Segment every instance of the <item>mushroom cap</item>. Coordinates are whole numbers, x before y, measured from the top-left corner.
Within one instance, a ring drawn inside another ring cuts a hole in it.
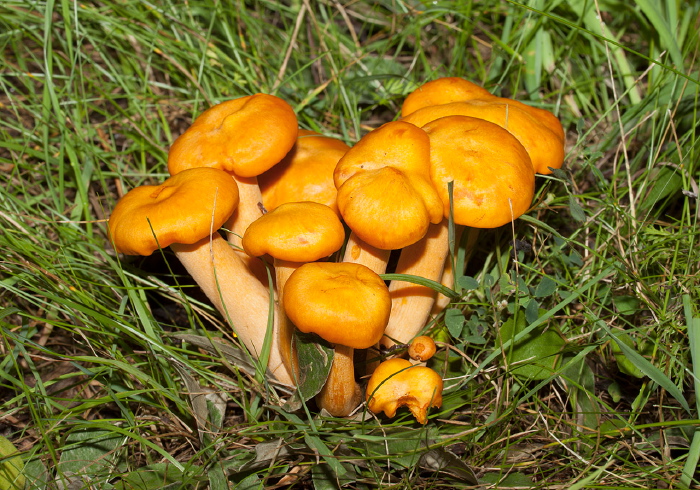
[[[299,330],[306,333],[315,333],[329,342],[359,349],[367,348],[376,344],[382,336],[389,318],[391,307],[391,300],[388,289],[383,280],[375,273],[363,265],[352,263],[315,262],[304,264],[292,273],[285,285],[283,302],[286,314]]]
[[[431,176],[444,204],[444,216],[448,218],[450,210],[448,183],[453,182],[453,197],[454,219],[457,224],[478,228],[494,228],[512,221],[528,210],[534,196],[534,174],[528,153],[515,137],[497,125],[481,119],[463,116],[449,116],[432,121],[423,128],[429,136],[431,143]]]
[[[460,101],[464,101],[476,98],[481,98],[494,97],[491,93],[478,85],[459,77],[442,77],[424,84],[420,86],[408,95],[404,101],[401,110],[402,118],[416,111],[425,107]]]
[[[430,187],[430,193],[436,192],[425,179],[411,179],[409,175],[392,167],[384,167],[359,174],[350,179],[338,189],[338,207],[346,223],[361,240],[377,248],[384,250],[400,249],[415,243],[425,235],[431,222],[435,222],[435,216],[442,218],[442,213],[436,215],[433,210],[427,208],[420,192],[421,187]]]
[[[560,122],[553,114],[546,110],[535,108],[514,100],[491,96],[486,98],[455,102],[421,108],[401,120],[423,127],[430,122],[443,117],[455,115],[469,116],[489,121],[507,130],[518,139],[528,152],[532,161],[534,171],[541,174],[551,174],[550,168],[560,168],[564,160],[564,133]]]
[[[437,348],[435,342],[430,336],[422,335],[414,338],[409,345],[408,350],[408,354],[411,359],[419,361],[425,361],[431,358],[436,352]]]
[[[342,247],[345,236],[345,230],[336,213],[326,205],[313,202],[299,202],[285,203],[257,219],[247,228],[242,240],[242,245],[246,253],[251,256],[261,256],[267,254],[277,259],[294,262],[310,262],[328,256]]]
[[[270,211],[286,202],[312,201],[327,205],[338,213],[336,198],[337,192],[333,179],[333,173],[336,165],[342,156],[351,148],[340,140],[307,130],[299,130],[299,135],[293,148],[277,165],[258,176],[258,180],[265,208]]]
[[[430,368],[423,366],[413,366],[410,361],[402,358],[395,358],[383,362],[379,365],[370,378],[367,386],[366,395],[369,409],[374,413],[384,412],[390,418],[394,417],[398,408],[407,406],[419,423],[423,424],[427,423],[427,412],[429,407],[441,407],[442,401],[443,381],[439,374]]]
[[[298,128],[296,115],[290,105],[278,97],[266,94],[256,94],[223,102],[212,107],[201,114],[183,134],[178,137],[171,147],[168,156],[168,169],[172,176],[187,168],[198,167],[214,167],[231,172],[241,177],[254,177],[267,170],[277,163],[289,152],[296,140]]]
[[[159,185],[147,185],[136,187],[123,196],[117,203],[109,220],[109,232],[117,252],[132,255],[150,255],[159,248],[164,248],[174,243],[193,244],[220,228],[237,207],[239,198],[237,185],[230,175],[221,170],[210,168],[194,168],[182,172],[169,178]]]
[[[412,124],[397,121],[388,123],[367,134],[341,158],[333,174],[338,193],[338,208],[346,223],[362,240],[375,247],[386,250],[402,248],[416,242],[425,234],[430,223],[439,223],[442,219],[441,203],[437,192],[430,179],[430,143],[424,131]]]

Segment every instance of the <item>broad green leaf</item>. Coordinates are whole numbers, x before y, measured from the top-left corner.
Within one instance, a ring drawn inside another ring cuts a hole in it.
[[[627,345],[616,337],[605,322],[598,319],[595,323],[610,336],[614,340],[630,362],[644,374],[663,388],[689,413],[691,413],[690,407],[681,390],[662,372],[635,350]]]
[[[465,319],[462,311],[456,308],[449,308],[445,310],[444,321],[451,335],[455,338],[459,338],[461,334],[464,325]]]
[[[644,373],[631,361],[630,361],[619,346],[619,343],[623,343],[631,349],[635,349],[635,342],[629,335],[623,332],[615,332],[613,335],[616,341],[611,343],[611,349],[619,369],[624,373],[639,378],[644,378]]]
[[[633,296],[613,296],[613,302],[618,312],[622,315],[632,315],[636,313],[639,309],[639,300]]]
[[[61,474],[68,474],[86,476],[93,478],[97,475],[110,472],[114,466],[119,449],[123,446],[126,440],[125,436],[116,432],[100,429],[82,429],[71,433],[67,438],[65,448],[61,455],[58,465],[58,469]]]
[[[3,436],[0,436],[0,489],[5,490],[23,490],[25,483],[25,477],[23,473],[24,463],[16,448],[13,443]]]
[[[534,297],[541,298],[550,296],[556,292],[558,284],[555,280],[547,276],[543,276],[534,293]]]
[[[477,485],[478,481],[474,473],[470,467],[454,454],[442,447],[436,447],[422,454],[418,464],[422,469],[433,472],[448,475],[455,480],[472,485]]]
[[[355,469],[351,464],[343,463],[342,466],[345,470],[346,474],[336,476],[329,465],[321,464],[313,465],[312,470],[312,478],[314,486],[314,490],[336,490],[339,488],[345,488],[346,486],[356,484],[358,480],[358,475]]]
[[[166,463],[158,463],[139,468],[123,475],[119,481],[115,483],[115,490],[153,490],[158,489],[162,490],[180,488],[183,482],[183,472],[173,465]]]
[[[299,363],[300,370],[298,384],[298,393],[302,400],[306,401],[318,394],[323,387],[329,375],[333,360],[334,354],[334,349],[326,342],[316,335],[310,334],[306,334],[296,331],[294,341]]]
[[[584,222],[586,219],[586,215],[584,210],[580,204],[579,204],[578,200],[575,196],[571,195],[569,197],[569,210],[571,215],[573,219],[580,222]]]
[[[487,473],[478,480],[482,483],[492,485],[488,488],[516,488],[523,489],[532,488],[533,484],[532,480],[525,474],[517,472],[511,472],[506,475],[493,473]]]
[[[45,490],[48,486],[49,481],[54,479],[49,474],[48,470],[40,458],[33,458],[25,463],[23,474],[26,476],[26,490]]]
[[[566,359],[561,369],[561,378],[564,380],[569,397],[572,409],[576,415],[577,424],[582,427],[586,427],[592,430],[596,430],[599,425],[600,421],[599,417],[601,410],[594,394],[596,389],[595,384],[595,377],[593,373],[586,362],[586,352],[582,351],[571,359]],[[582,445],[581,450],[588,452],[591,449],[586,445]],[[589,347],[592,350],[594,346]]]
[[[559,354],[566,343],[557,332],[551,328],[545,331],[541,328],[537,328],[531,331],[524,337],[514,342],[515,337],[527,328],[527,322],[525,314],[522,310],[518,310],[517,314],[511,317],[501,325],[500,331],[501,343],[511,341],[512,345],[506,349],[505,353],[508,364],[512,365],[512,373],[518,376],[534,380],[540,380],[547,379],[556,370],[560,363]]]
[[[473,290],[479,288],[479,283],[474,277],[468,276],[461,276],[457,279],[457,283],[459,287],[466,291]]]

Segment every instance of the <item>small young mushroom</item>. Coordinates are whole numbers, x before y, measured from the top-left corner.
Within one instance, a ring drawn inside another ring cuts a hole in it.
[[[415,366],[408,360],[401,358],[394,358],[381,363],[373,373],[368,383],[366,392],[367,406],[374,413],[384,412],[390,418],[395,416],[397,409],[404,406],[408,408],[419,423],[427,424],[427,412],[430,407],[435,407],[439,408],[442,404],[443,381],[439,374],[430,368],[423,366]]]
[[[317,404],[334,416],[347,416],[359,405],[362,395],[354,376],[353,359],[354,349],[364,349],[376,344],[382,335],[389,317],[391,303],[387,287],[378,275],[363,265],[350,263],[325,263],[318,262],[301,265],[290,277],[286,285],[284,295],[284,307],[289,318],[303,333],[313,332],[336,346],[331,371],[324,387],[316,398]]]
[[[236,183],[226,172],[213,168],[196,168],[183,171],[156,186],[151,185],[136,187],[123,196],[116,205],[109,220],[110,236],[118,253],[150,256],[156,249],[170,247],[177,257],[214,305],[231,324],[241,341],[256,358],[261,353],[267,326],[267,309],[269,294],[259,281],[244,273],[245,267],[231,247],[217,231],[233,212],[239,200]],[[280,382],[291,385],[291,380],[279,356],[272,351],[268,367]]]
[[[278,340],[283,361],[293,376],[298,376],[297,362],[291,347],[294,329],[284,313],[285,295],[285,286],[291,274],[304,263],[319,260],[337,251],[342,247],[346,232],[336,213],[328,205],[306,201],[284,203],[251,223],[243,236],[242,245],[246,253],[254,258],[266,255],[273,256],[279,302],[279,318],[278,329],[274,334]]]
[[[414,360],[423,362],[429,360],[436,352],[437,348],[435,342],[431,337],[424,335],[414,338],[409,345],[408,352],[409,357]]]

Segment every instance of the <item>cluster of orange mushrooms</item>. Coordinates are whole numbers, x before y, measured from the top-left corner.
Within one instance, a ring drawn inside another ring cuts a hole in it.
[[[334,416],[348,416],[366,399],[369,410],[392,417],[400,406],[407,406],[419,422],[426,423],[428,408],[442,405],[442,378],[424,363],[436,348],[422,335],[411,346],[413,362],[398,356],[380,363],[367,363],[364,374],[373,370],[363,397],[354,367],[354,350],[410,344],[448,301],[430,288],[409,282],[383,280],[391,250],[401,250],[395,272],[422,277],[451,287],[454,275],[449,258],[448,215],[461,228],[494,228],[510,222],[529,209],[534,195],[535,175],[561,167],[564,157],[564,132],[558,119],[550,112],[494,95],[465,79],[449,77],[423,84],[405,99],[400,118],[369,132],[351,148],[337,139],[298,128],[297,117],[289,104],[274,95],[258,94],[223,102],[202,113],[171,147],[168,157],[169,178],[159,185],[134,188],[119,200],[108,223],[111,238],[118,253],[148,255],[161,248],[170,247],[252,355],[261,356],[272,305],[272,335],[267,370],[278,382],[295,387],[301,370],[294,350],[294,329],[314,333],[334,345],[334,357],[327,382],[316,398],[317,405]],[[263,258],[274,264],[274,288],[269,288]],[[327,259],[345,246],[343,256],[336,262]]]

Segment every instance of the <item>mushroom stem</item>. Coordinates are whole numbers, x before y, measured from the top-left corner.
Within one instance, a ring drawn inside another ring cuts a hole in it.
[[[423,329],[429,316],[436,297],[436,291],[430,288],[403,281],[392,281],[389,287],[392,303],[391,315],[384,336],[381,340],[381,344],[387,348],[393,346],[396,342],[406,344]],[[449,255],[448,230],[448,221],[444,220],[439,224],[431,224],[424,238],[402,250],[395,273],[415,275],[435,281],[441,280],[446,261]]]
[[[361,239],[353,232],[351,232],[346,247],[344,256],[342,261],[348,263],[354,263],[364,265],[377,274],[383,274],[386,270],[387,265],[391,251],[377,248],[365,242]]]
[[[292,378],[297,378],[299,374],[298,360],[295,352],[292,348],[292,341],[295,328],[293,324],[286,315],[284,307],[284,287],[288,279],[291,275],[301,264],[301,263],[275,259],[274,263],[276,282],[278,294],[278,304],[279,312],[277,329],[275,333],[279,347],[279,352],[288,372],[291,374]]]
[[[257,359],[261,353],[267,329],[269,302],[269,291],[249,270],[229,244],[217,232],[190,245],[173,243],[171,247],[177,257],[213,304],[231,324],[240,340]],[[293,385],[292,379],[282,360],[277,338],[273,336],[271,349],[267,367],[277,380],[286,384]],[[279,314],[276,308],[274,328],[277,328]]]
[[[351,232],[348,240],[346,246],[343,262],[360,264],[365,266],[377,274],[381,274],[385,273],[390,256],[391,251],[377,248],[365,242],[361,239],[353,232]],[[378,344],[367,348],[365,372],[371,373],[378,364],[379,354]],[[330,381],[333,375],[332,369],[327,384],[334,384]],[[345,403],[351,403],[355,402],[348,399]],[[336,346],[335,355],[338,355],[338,348]],[[344,393],[350,393],[349,389],[345,389]],[[351,360],[354,353],[350,353]]]
[[[480,229],[470,227],[466,228],[457,224],[455,228],[455,242],[459,245],[463,231],[467,231],[467,241],[465,247],[465,253],[464,266],[466,267],[473,253],[480,233]],[[442,276],[440,283],[453,290],[455,281],[455,275],[452,264],[448,257],[446,261]],[[438,294],[431,312],[432,317],[439,315],[451,302],[450,298],[441,294]],[[461,275],[465,271],[457,271]]]
[[[238,186],[239,194],[239,205],[232,215],[225,224],[225,228],[229,231],[227,235],[228,241],[239,250],[242,250],[241,240],[245,232],[249,225],[263,214],[259,205],[262,201],[261,191],[258,185],[257,177],[241,177],[231,173]],[[243,255],[247,260],[251,258],[246,255]]]
[[[362,393],[358,384],[355,380],[354,371],[354,348],[336,344],[335,351],[330,373],[325,385],[316,397],[316,402],[319,407],[329,412],[332,416],[339,417],[344,417],[349,415],[359,405],[362,398]]]

